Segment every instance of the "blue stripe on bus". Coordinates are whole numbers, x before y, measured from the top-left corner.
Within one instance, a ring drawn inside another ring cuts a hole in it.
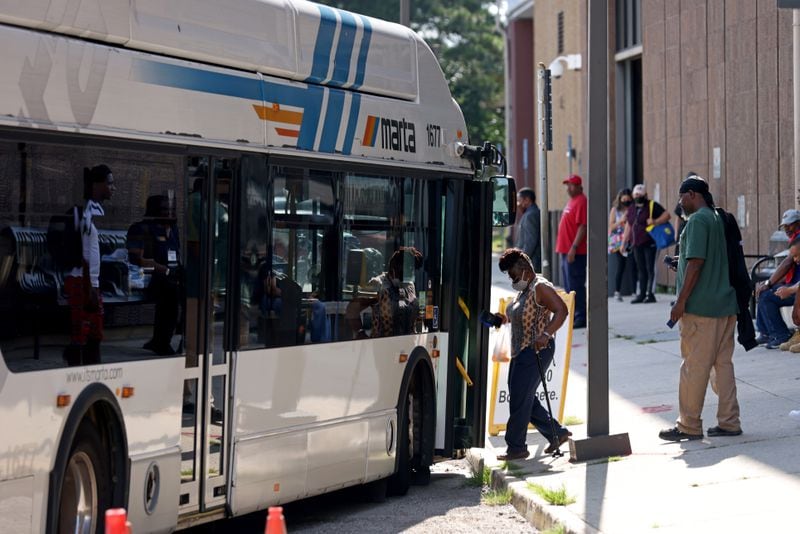
[[[377,134],[381,127],[381,119],[380,117],[376,117],[376,122],[373,130],[371,139],[370,140],[369,146],[374,147],[376,142]]]
[[[370,45],[372,30],[370,20],[363,16],[360,16],[363,26],[363,31],[357,64],[356,77],[352,88],[355,89],[359,88],[363,83],[365,75],[367,57]]]
[[[350,155],[352,151],[352,147],[358,121],[360,108],[360,102],[361,94],[354,93],[352,96],[349,116],[345,139],[342,151],[344,155]]]
[[[262,97],[261,87],[258,79],[215,72],[177,65],[140,59],[134,59],[132,66],[131,79],[147,83],[177,88],[261,101]]]
[[[324,94],[324,88],[317,86],[298,87],[233,75],[148,60],[134,60],[130,77],[136,81],[169,87],[240,98],[262,102],[270,102],[303,108],[303,116],[297,148],[312,150],[320,120],[322,99]]]
[[[320,142],[319,151],[324,152],[331,153],[335,151],[338,134],[340,129],[345,93],[339,90],[331,90],[329,91],[327,108]]]
[[[338,23],[334,9],[325,6],[319,5],[317,7],[320,12],[320,24],[315,45],[312,68],[310,76],[305,80],[310,82],[319,83],[323,82],[327,77],[327,73],[329,69],[330,55],[333,43],[333,37]]]
[[[341,22],[339,37],[336,53],[332,78],[329,83],[334,86],[341,86],[347,83],[349,77],[351,58],[356,32],[356,21],[353,15],[345,11],[339,11]]]

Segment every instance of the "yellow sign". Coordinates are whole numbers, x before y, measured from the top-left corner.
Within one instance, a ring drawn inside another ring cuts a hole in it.
[[[560,422],[563,418],[564,406],[569,370],[572,340],[575,299],[575,292],[566,293],[558,291],[568,308],[568,316],[565,322],[555,335],[555,350],[551,366],[545,370],[547,388],[553,413]],[[507,386],[509,363],[505,362],[493,362],[493,371],[488,423],[488,431],[491,436],[496,436],[505,429],[509,413],[509,398]],[[541,384],[535,393],[541,402],[546,406],[543,388]],[[494,346],[495,339],[500,335],[498,330],[494,329],[490,338],[490,347]],[[501,309],[505,304],[501,300]]]

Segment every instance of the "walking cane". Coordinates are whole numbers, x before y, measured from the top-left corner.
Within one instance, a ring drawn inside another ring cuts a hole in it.
[[[545,398],[550,420],[552,435],[551,445],[555,447],[552,455],[554,458],[562,456],[564,454],[560,451],[559,442],[559,438],[552,412],[551,405],[546,383],[546,379],[542,365],[540,354],[540,351],[535,351],[536,357],[542,385],[544,390]]]

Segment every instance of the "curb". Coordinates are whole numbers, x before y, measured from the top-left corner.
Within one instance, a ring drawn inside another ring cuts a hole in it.
[[[473,471],[478,473],[482,472],[484,467],[488,467],[491,471],[491,488],[501,490],[510,489],[512,493],[512,499],[511,503],[518,512],[538,530],[546,530],[562,526],[564,534],[600,534],[600,531],[590,525],[562,506],[551,505],[539,496],[527,489],[527,480],[518,478],[501,470],[499,464],[489,465],[483,455],[486,450],[478,448],[472,448],[467,451],[466,457]]]

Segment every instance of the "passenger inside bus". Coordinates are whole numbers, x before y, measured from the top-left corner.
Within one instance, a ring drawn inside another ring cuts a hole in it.
[[[350,301],[345,314],[355,339],[374,338],[410,334],[415,332],[415,324],[419,315],[419,305],[413,280],[405,282],[404,273],[412,274],[416,270],[422,267],[423,257],[420,251],[413,247],[400,247],[391,255],[387,271],[371,279],[365,289],[363,296],[357,296]],[[368,308],[372,309],[371,324],[365,325],[361,312]]]

